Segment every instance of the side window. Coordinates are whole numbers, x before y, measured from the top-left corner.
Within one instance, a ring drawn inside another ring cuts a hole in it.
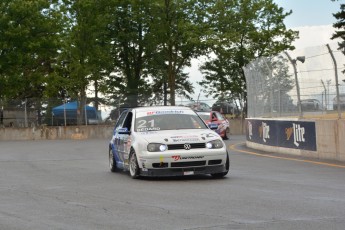
[[[216,113],[218,120],[223,121],[224,120],[224,116],[220,113]]]
[[[133,118],[132,112],[129,112],[126,117],[125,119],[122,127],[124,128],[128,128],[126,129],[129,130],[131,129],[132,120],[132,116]]]
[[[116,130],[120,127],[122,127],[123,122],[128,112],[129,111],[123,111],[118,120],[115,126],[114,130]]]

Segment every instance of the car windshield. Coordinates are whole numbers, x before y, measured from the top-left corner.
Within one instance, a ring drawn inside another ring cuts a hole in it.
[[[137,132],[152,131],[170,130],[183,129],[207,129],[207,127],[201,119],[192,111],[184,110],[178,111],[163,111],[141,112],[137,113],[135,123],[135,129]]]
[[[224,119],[223,115],[219,113],[215,113],[217,117],[218,120],[223,121]]]
[[[202,119],[205,121],[210,119],[210,114],[198,114],[201,118]]]

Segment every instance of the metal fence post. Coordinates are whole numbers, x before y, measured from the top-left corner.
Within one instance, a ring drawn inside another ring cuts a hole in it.
[[[336,90],[337,106],[338,118],[341,119],[340,105],[339,100],[339,89],[338,78],[337,67],[337,63],[332,51],[329,45],[330,44],[326,44],[327,47],[333,61],[334,65],[335,76]]]
[[[285,53],[286,55],[293,66],[294,70],[295,77],[295,81],[297,93],[297,97],[299,113],[299,117],[302,118],[303,118],[302,108],[301,104],[300,95],[300,90],[298,81],[296,63],[296,59],[292,59],[288,53],[286,51]]]

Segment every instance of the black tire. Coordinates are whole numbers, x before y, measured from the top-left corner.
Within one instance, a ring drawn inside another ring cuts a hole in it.
[[[118,171],[118,167],[117,169],[116,164],[113,154],[111,147],[109,147],[109,167],[111,172],[116,172]]]
[[[228,134],[230,133],[230,129],[228,128],[227,128],[223,137],[223,140],[228,140],[229,139]]]
[[[221,173],[217,173],[211,174],[212,177],[218,179],[222,178],[228,174],[230,166],[230,162],[228,152],[227,154],[226,167],[226,171]]]
[[[136,154],[133,150],[130,155],[129,162],[129,170],[130,176],[134,179],[140,178],[139,177],[140,175],[139,170],[139,166],[137,160]]]

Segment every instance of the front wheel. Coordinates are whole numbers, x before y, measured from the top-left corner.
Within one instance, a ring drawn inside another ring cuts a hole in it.
[[[216,179],[222,178],[228,174],[230,166],[230,162],[228,153],[227,152],[227,157],[225,166],[226,170],[227,171],[220,173],[216,173],[210,175],[214,178],[218,178]]]
[[[116,166],[116,161],[115,161],[113,153],[111,148],[109,146],[109,167],[111,172],[116,172],[118,170]]]
[[[129,170],[130,176],[134,179],[138,178],[140,176],[139,173],[139,166],[137,160],[136,153],[133,151],[130,156],[129,163]]]

